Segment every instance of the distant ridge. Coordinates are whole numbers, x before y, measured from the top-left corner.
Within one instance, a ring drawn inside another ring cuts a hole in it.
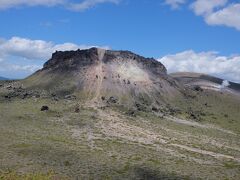
[[[189,72],[177,72],[179,73],[175,73],[169,74],[173,77],[178,80],[183,81],[186,83],[192,82],[197,83],[195,82],[206,81],[220,85],[223,83],[224,79],[223,79],[216,77],[205,74]],[[229,85],[228,87],[234,90],[239,91],[240,91],[240,84],[238,83],[230,82],[229,80]]]
[[[2,77],[0,75],[0,80],[8,80],[8,78]]]

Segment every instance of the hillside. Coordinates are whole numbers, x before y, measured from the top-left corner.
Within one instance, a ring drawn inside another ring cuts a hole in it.
[[[91,49],[78,51],[58,52],[54,53],[51,59],[45,63],[43,68],[22,82],[26,88],[33,89],[43,89],[54,94],[61,97],[66,95],[73,94],[81,100],[92,101],[99,103],[106,103],[107,100],[115,99],[117,104],[131,107],[136,104],[141,104],[148,107],[163,104],[177,96],[181,96],[181,86],[172,77],[167,75],[166,68],[159,62],[153,59],[145,58],[128,51],[115,51],[93,48]]]
[[[219,80],[193,73],[169,75],[165,67],[159,62],[151,58],[145,58],[128,51],[116,51],[93,48],[92,49],[54,53],[51,59],[45,63],[43,68],[24,80],[16,81],[0,82],[0,179],[13,179],[29,177],[52,179],[217,179],[240,179],[240,98],[237,85],[222,88],[218,88],[222,82]]]

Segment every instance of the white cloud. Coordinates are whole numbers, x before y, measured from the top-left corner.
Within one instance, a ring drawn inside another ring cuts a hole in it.
[[[29,74],[33,72],[42,67],[39,63],[39,62],[43,62],[49,59],[50,58],[52,53],[58,50],[59,51],[85,49],[97,46],[93,46],[79,45],[71,43],[56,44],[52,42],[49,42],[41,40],[33,40],[24,38],[16,37],[12,37],[12,38],[8,40],[0,39],[0,71],[1,75],[3,75],[7,72],[13,72],[13,74],[17,72],[20,72],[25,75],[25,74]],[[100,48],[109,49],[108,45]]]
[[[190,9],[198,16],[202,16],[207,24],[210,25],[220,25],[234,28],[238,30],[240,30],[240,3],[234,2],[236,1],[222,0],[194,0],[190,5]],[[176,9],[180,6],[184,4],[186,4],[192,1],[184,0],[164,0],[165,4],[169,5],[173,8],[171,9]]]
[[[79,45],[71,43],[55,44],[53,42],[49,42],[41,40],[33,40],[24,38],[16,37],[12,37],[11,39],[7,40],[1,40],[0,43],[0,48],[1,56],[16,56],[25,58],[30,59],[48,59],[51,55],[51,54],[57,50],[60,51],[69,50],[86,49],[94,46]],[[101,47],[106,49],[109,47]]]
[[[14,37],[10,39],[2,42],[0,45],[0,51],[6,56],[10,55],[15,56],[24,57],[28,59],[40,59],[48,57],[54,46],[51,42],[47,42],[40,40],[33,40],[22,38],[16,37]]]
[[[75,11],[83,11],[87,9],[91,8],[97,5],[97,4],[108,3],[112,3],[117,4],[121,1],[119,0],[85,0],[80,3],[74,3],[70,4],[69,9]]]
[[[6,9],[15,7],[24,6],[53,6],[65,3],[65,0],[1,0],[0,3],[0,9]]]
[[[240,30],[240,3],[238,4],[232,4],[225,8],[215,12],[205,17],[205,21],[210,25],[224,25],[229,27],[233,27],[239,30]]]
[[[172,9],[176,9],[180,7],[179,6],[187,2],[185,1],[187,0],[165,0],[165,4],[170,5]]]
[[[33,73],[37,70],[43,67],[41,66],[43,65],[38,65],[33,62],[29,64],[29,61],[26,65],[26,63],[22,64],[18,62],[12,63],[14,62],[9,62],[10,59],[2,59],[2,61],[0,61],[0,76],[11,78],[23,78]]]
[[[214,9],[220,7],[224,6],[227,2],[229,0],[196,0],[195,2],[191,4],[191,8],[192,8],[196,15],[206,15],[213,12]]]
[[[116,4],[121,1],[119,0],[82,0],[81,2],[77,3],[73,0],[0,0],[0,9],[6,9],[19,7],[32,6],[44,6],[48,7],[55,6],[62,6],[67,8],[68,9],[76,11],[83,11],[90,8],[95,6],[99,4],[108,3],[112,3]]]
[[[228,4],[228,0],[196,0],[195,2],[191,4],[191,8],[194,12],[195,14],[199,16],[203,16],[204,19],[207,24],[212,25],[222,25],[235,28],[240,31],[240,3],[236,3]]]
[[[236,82],[240,83],[240,56],[226,57],[228,56],[219,56],[218,53],[214,52],[203,52],[197,53],[191,50],[187,51],[186,51],[172,55],[168,55],[161,58],[158,60],[161,62],[165,65],[168,70],[168,72],[192,72],[203,73],[220,77],[227,80]]]
[[[41,68],[43,66],[33,65],[35,64],[31,65],[20,65],[14,64],[4,63],[0,62],[0,72],[6,72],[19,71],[23,71],[27,73],[32,73]]]

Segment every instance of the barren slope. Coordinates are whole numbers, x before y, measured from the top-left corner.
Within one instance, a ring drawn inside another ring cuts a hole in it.
[[[49,61],[45,63],[44,68],[23,81],[25,87],[34,89],[45,89],[52,93],[59,95],[64,95],[73,94],[82,99],[93,100],[99,103],[110,98],[117,100],[117,104],[132,105],[138,103],[144,103],[147,105],[153,105],[157,106],[161,103],[166,103],[168,100],[181,95],[181,87],[174,79],[167,75],[165,67],[159,62],[153,59],[145,58],[127,51],[113,51],[94,48],[87,50],[63,52],[56,52]]]

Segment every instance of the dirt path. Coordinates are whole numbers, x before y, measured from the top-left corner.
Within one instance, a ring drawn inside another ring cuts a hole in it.
[[[203,128],[213,129],[224,132],[225,133],[231,134],[234,135],[238,135],[236,134],[231,131],[224,129],[221,128],[210,124],[200,124],[200,123],[187,120],[178,118],[176,117],[170,116],[166,116],[163,118],[167,118],[166,119],[177,123],[186,125],[191,126]]]
[[[224,158],[234,160],[240,162],[240,158],[235,158],[235,157],[223,154],[217,153],[210,151],[202,150],[197,148],[193,148],[188,146],[177,144],[169,144],[172,146],[178,147],[186,150],[189,151],[205,155],[208,155],[218,159],[220,159]]]
[[[163,149],[164,151],[165,145],[174,147],[178,147],[185,150],[205,155],[208,155],[213,157],[217,159],[229,159],[234,160],[238,162],[240,162],[240,158],[239,158],[232,156],[214,152],[205,150],[203,150],[180,144],[175,143],[171,143],[171,140],[167,137],[153,131],[151,131],[146,128],[144,129],[138,126],[132,125],[125,123],[123,119],[119,118],[119,115],[115,112],[110,111],[112,112],[107,113],[103,111],[99,111],[100,115],[104,120],[104,122],[101,122],[100,128],[101,127],[103,133],[107,135],[107,136],[118,137],[122,138],[128,141],[141,143],[143,144],[155,146],[157,143],[157,146],[161,147],[162,151]],[[193,123],[193,124],[203,128],[212,128],[214,127],[198,124],[200,123]],[[186,121],[183,120],[184,124],[188,125],[192,125],[192,124],[185,120]],[[167,146],[166,149],[168,149]]]

